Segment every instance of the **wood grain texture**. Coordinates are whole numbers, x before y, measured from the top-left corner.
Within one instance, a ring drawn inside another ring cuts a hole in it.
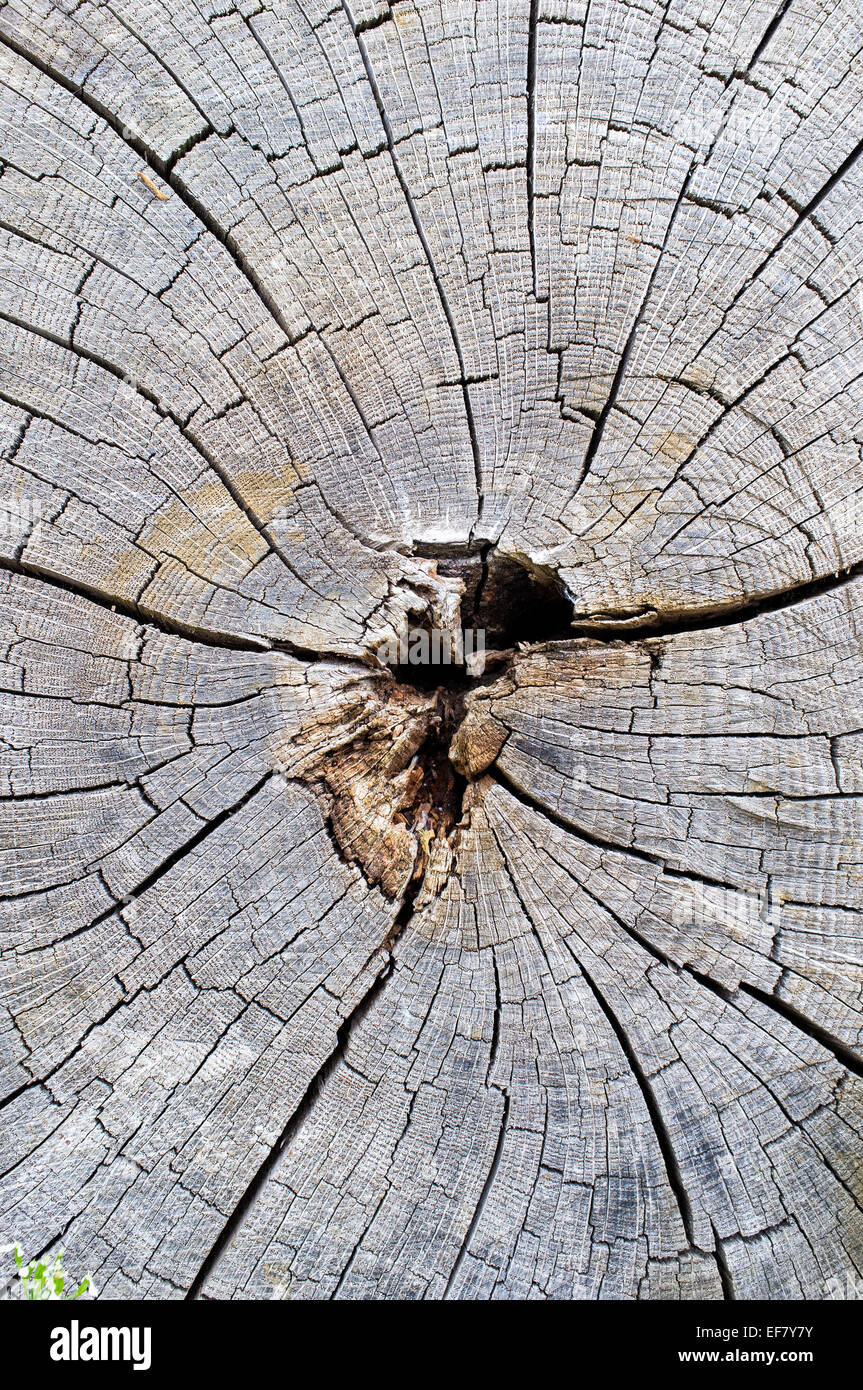
[[[467,1299],[817,1299],[863,1273],[863,281],[863,67],[858,0],[310,0],[136,0],[136,4],[0,0],[0,1171],[0,1229],[32,1253],[62,1248],[108,1298]],[[562,587],[573,627],[535,641],[527,629],[457,696],[394,678],[377,656],[412,625],[452,630],[517,571]]]

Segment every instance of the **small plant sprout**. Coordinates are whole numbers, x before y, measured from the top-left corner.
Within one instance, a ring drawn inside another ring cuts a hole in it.
[[[91,1276],[85,1276],[73,1292],[65,1292],[67,1280],[62,1265],[63,1252],[59,1251],[53,1258],[26,1262],[22,1247],[15,1241],[12,1245],[0,1247],[0,1253],[13,1253],[17,1269],[18,1297],[23,1300],[73,1301],[88,1293],[91,1298],[96,1298],[96,1289]],[[15,1275],[6,1287],[14,1288]]]

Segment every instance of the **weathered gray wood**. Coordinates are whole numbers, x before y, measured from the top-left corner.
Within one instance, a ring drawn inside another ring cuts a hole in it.
[[[469,0],[218,5],[0,0],[0,1108],[0,1228],[32,1252],[58,1247],[110,1297],[538,1299],[817,1298],[863,1273],[863,956],[861,584],[863,81],[855,0]],[[412,624],[450,629],[467,617],[467,591],[503,593],[505,559],[566,587],[578,631],[499,652],[465,702],[394,682],[377,655]]]

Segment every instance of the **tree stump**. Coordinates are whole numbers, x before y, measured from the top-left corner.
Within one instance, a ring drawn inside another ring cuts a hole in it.
[[[845,1297],[862,1274],[863,514],[861,323],[863,76],[854,0],[352,0],[337,4],[8,0],[1,8],[4,137],[0,167],[3,725],[0,849],[3,966],[1,1229],[32,1253],[58,1248],[110,1298],[640,1299]],[[463,629],[486,632],[486,663],[388,664],[386,644]]]

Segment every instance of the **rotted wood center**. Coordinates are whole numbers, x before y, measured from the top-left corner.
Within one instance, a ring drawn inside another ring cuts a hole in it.
[[[431,659],[399,662],[383,673],[378,705],[369,711],[366,734],[329,759],[323,778],[332,799],[331,826],[345,857],[360,864],[369,880],[396,897],[429,875],[432,886],[446,880],[467,784],[495,760],[506,733],[483,709],[482,694],[487,689],[501,689],[520,648],[568,634],[573,608],[555,576],[490,553],[488,547],[422,551],[423,559],[434,559],[438,574],[463,586],[459,618],[464,634],[481,634],[481,670],[463,659],[439,660],[441,643],[414,641],[411,650],[431,653]],[[421,636],[435,637],[430,625],[420,624],[414,631]]]

